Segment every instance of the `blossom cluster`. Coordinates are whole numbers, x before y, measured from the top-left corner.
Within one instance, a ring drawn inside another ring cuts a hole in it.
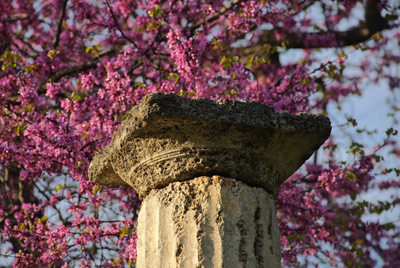
[[[141,201],[133,188],[96,185],[88,179],[88,167],[94,155],[107,145],[131,108],[139,103],[144,95],[156,92],[172,93],[191,98],[229,99],[264,103],[279,111],[292,113],[317,112],[328,115],[329,108],[341,109],[340,103],[349,96],[362,94],[362,83],[387,83],[394,97],[390,105],[394,127],[386,131],[386,139],[371,150],[352,138],[347,150],[352,160],[338,159],[335,150],[340,145],[332,137],[319,154],[321,160],[307,166],[287,180],[278,191],[276,198],[284,264],[297,265],[300,256],[329,259],[332,266],[342,263],[348,266],[373,266],[377,254],[388,268],[400,265],[397,254],[400,244],[396,222],[379,223],[366,220],[364,215],[385,213],[399,203],[399,196],[377,204],[363,201],[360,196],[376,184],[379,189],[398,188],[399,168],[384,163],[381,152],[387,152],[392,159],[400,158],[399,143],[396,139],[399,108],[397,100],[400,88],[398,73],[393,71],[400,65],[398,17],[399,9],[385,1],[366,1],[377,8],[364,13],[382,12],[387,22],[374,25],[369,39],[348,47],[357,38],[335,27],[350,18],[365,1],[349,0],[330,3],[281,0],[257,1],[159,1],[107,0],[101,1],[79,0],[16,0],[3,2],[0,7],[0,265],[6,263],[15,267],[42,266],[72,267],[78,265],[85,267],[133,267],[136,259],[136,220]],[[303,49],[301,61],[283,60],[290,49]],[[319,48],[335,48],[333,58],[321,62]],[[315,20],[309,10],[322,10],[326,20]],[[351,53],[364,53],[362,61],[350,62]],[[344,127],[356,127],[356,120],[350,117]],[[392,29],[387,32],[378,31],[379,24]],[[376,182],[376,176],[387,176],[389,180]],[[361,24],[361,30],[372,24],[368,21]],[[357,29],[350,28],[349,33],[355,35]],[[369,131],[357,129],[361,134]]]

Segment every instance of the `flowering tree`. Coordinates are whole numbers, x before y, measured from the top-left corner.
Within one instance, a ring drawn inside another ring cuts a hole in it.
[[[134,266],[136,255],[136,237],[135,226],[140,200],[133,189],[122,187],[102,187],[88,181],[88,166],[95,152],[106,146],[131,107],[139,103],[144,95],[155,92],[173,93],[188,97],[225,98],[260,102],[290,113],[309,111],[330,115],[349,96],[362,94],[365,83],[387,84],[394,96],[390,104],[393,127],[384,131],[386,139],[368,148],[349,135],[349,159],[340,159],[335,154],[335,148],[346,145],[336,143],[334,135],[314,159],[280,187],[276,198],[284,264],[289,266],[328,262],[330,266],[373,267],[379,262],[388,267],[400,267],[398,217],[389,222],[371,221],[366,216],[390,210],[399,203],[399,196],[375,203],[362,200],[360,195],[371,189],[399,188],[400,170],[390,161],[400,157],[400,147],[395,138],[400,108],[395,98],[400,90],[399,64],[400,60],[399,3],[385,0],[359,0],[315,1],[311,0],[211,1],[55,0],[4,0],[0,6],[0,251],[0,265],[9,264],[20,267],[30,265],[68,267],[73,265],[111,267]],[[348,117],[348,122],[335,128],[355,129],[359,135],[371,133],[366,129],[357,129],[356,118]],[[284,54],[295,49],[302,59],[294,61]],[[361,53],[363,60],[356,62],[351,60],[353,53]],[[321,61],[321,55],[329,55],[325,61]]]

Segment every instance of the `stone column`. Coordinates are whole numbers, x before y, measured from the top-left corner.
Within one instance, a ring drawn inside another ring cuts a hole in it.
[[[90,179],[103,185],[127,185],[133,187],[143,199],[138,221],[138,268],[175,267],[280,267],[280,241],[274,199],[277,187],[303,164],[328,137],[331,129],[329,119],[319,115],[302,114],[298,116],[276,112],[270,107],[260,104],[225,100],[216,102],[205,99],[191,99],[160,93],[146,96],[139,105],[133,108],[107,148],[95,156],[89,168]]]

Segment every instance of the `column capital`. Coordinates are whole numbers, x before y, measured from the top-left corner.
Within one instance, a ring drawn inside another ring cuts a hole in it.
[[[145,96],[138,106],[133,107],[108,146],[94,157],[89,169],[89,176],[92,181],[105,185],[128,185],[136,189],[141,197],[145,197],[152,189],[162,188],[173,182],[182,181],[201,176],[220,175],[238,180],[250,186],[259,187],[274,195],[277,188],[311,156],[329,136],[331,129],[330,120],[324,116],[304,113],[297,115],[274,111],[271,107],[259,103],[222,100],[216,102],[206,99],[190,99],[171,94],[156,93]]]

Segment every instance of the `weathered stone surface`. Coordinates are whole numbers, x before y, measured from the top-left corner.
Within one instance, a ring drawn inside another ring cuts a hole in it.
[[[137,266],[143,268],[176,267],[233,268],[280,267],[280,238],[276,218],[276,211],[272,195],[262,189],[250,187],[239,181],[218,176],[208,177],[203,176],[187,181],[172,183],[162,189],[152,190],[144,200],[139,214],[138,225],[138,251]]]
[[[95,156],[89,168],[89,176],[92,181],[105,185],[110,184],[124,185],[128,184],[137,190],[141,197],[145,197],[152,189],[161,188],[175,181],[181,181],[200,176],[220,175],[240,180],[248,185],[260,187],[273,194],[278,186],[307,160],[328,137],[331,129],[329,119],[319,115],[302,114],[298,116],[276,112],[270,107],[257,103],[249,103],[225,100],[217,102],[205,99],[189,99],[170,94],[158,94],[146,95],[139,105],[133,108],[119,129],[114,135],[112,142],[103,152]]]

